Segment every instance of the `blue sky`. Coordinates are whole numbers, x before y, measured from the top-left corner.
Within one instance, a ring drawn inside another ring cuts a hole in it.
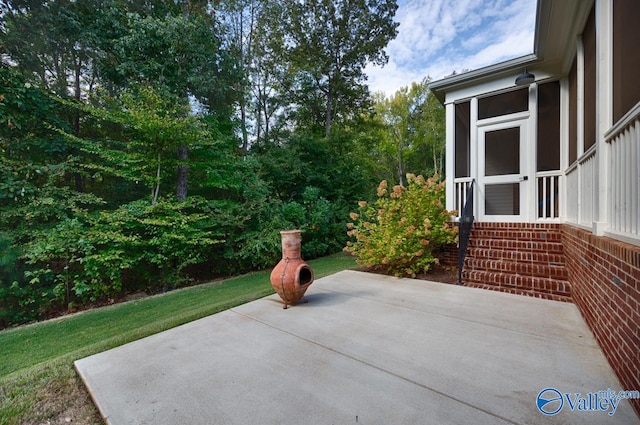
[[[400,87],[407,86],[413,81],[421,81],[426,75],[436,81],[455,71],[459,72],[464,69],[476,69],[499,62],[532,53],[535,24],[536,0],[398,0],[399,7],[394,20],[400,23],[398,36],[387,45],[388,64],[381,68],[370,66],[365,69],[368,76],[368,85],[372,91],[381,91],[389,96],[394,94]]]

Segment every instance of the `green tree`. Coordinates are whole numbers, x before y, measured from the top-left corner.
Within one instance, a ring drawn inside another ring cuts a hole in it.
[[[80,213],[102,206],[102,200],[94,195],[74,190],[74,176],[84,172],[79,165],[78,149],[71,145],[61,133],[73,131],[68,122],[59,115],[67,116],[71,109],[66,108],[41,89],[29,82],[12,67],[5,64],[0,64],[0,325],[36,319],[48,308],[53,297],[52,287],[29,277],[30,268],[25,263],[23,247],[31,241],[44,237],[50,229]]]
[[[74,210],[82,209],[84,205],[100,204],[101,200],[89,194],[81,194],[74,190],[74,176],[84,172],[79,166],[78,150],[64,138],[60,132],[71,132],[68,122],[60,117],[72,109],[66,108],[40,89],[24,79],[15,68],[0,63],[0,172],[2,176],[0,180],[0,229],[12,229],[19,243],[25,235],[72,214]]]
[[[94,162],[82,164],[86,170],[103,175],[112,175],[147,187],[151,191],[150,200],[151,205],[155,205],[159,199],[161,187],[169,182],[174,183],[180,179],[179,163],[175,156],[175,152],[184,146],[188,149],[205,149],[215,142],[199,117],[188,114],[190,108],[185,100],[168,94],[162,95],[149,86],[128,88],[115,98],[104,97],[102,107],[74,105],[106,124],[113,123],[121,127],[106,139],[98,140],[81,139],[67,133],[60,132],[68,139],[77,145],[83,152],[96,158]]]
[[[92,15],[96,9],[96,0],[58,0],[46,2],[29,0],[11,0],[0,3],[0,10],[5,23],[2,36],[5,53],[10,62],[17,64],[21,72],[29,82],[63,98],[73,98],[77,101],[84,100],[95,87],[97,82],[94,65],[99,53],[91,46],[94,38],[92,20]],[[81,132],[81,117],[77,110],[71,109],[61,110],[59,116],[67,120],[75,135],[79,136]],[[73,173],[74,189],[78,191],[84,191],[85,181],[81,173]]]
[[[6,24],[2,27],[3,49],[7,59],[18,64],[30,81],[64,98],[72,97],[77,101],[85,101],[97,86],[105,86],[114,94],[125,88],[137,84],[153,85],[160,92],[196,101],[197,109],[216,116],[218,123],[228,123],[235,95],[232,82],[236,79],[232,56],[221,49],[218,23],[207,2],[194,0],[177,1],[169,0],[154,0],[142,2],[129,2],[121,0],[54,0],[46,2],[27,0],[11,0],[0,4],[0,10]],[[176,153],[179,160],[176,194],[181,200],[187,196],[189,159],[187,146],[179,146]],[[81,128],[81,124],[86,124],[78,110],[71,108],[67,118],[75,136],[82,137],[93,132],[93,128]],[[81,174],[75,173],[75,190],[84,191],[86,182]]]
[[[419,140],[423,143],[416,143],[412,146],[411,153],[408,158],[408,168],[411,172],[431,175],[435,174],[444,176],[445,136],[445,108],[428,89],[429,79],[425,78],[421,83],[411,83],[410,96],[413,103],[417,103],[416,116],[413,122],[413,137],[415,141]]]
[[[184,101],[195,100],[202,112],[216,116],[219,121],[227,121],[230,114],[232,99],[235,95],[232,89],[235,74],[229,56],[222,52],[220,39],[212,29],[216,24],[215,20],[200,8],[185,8],[181,15],[166,15],[161,17],[145,16],[133,13],[126,16],[125,28],[110,42],[106,58],[102,63],[102,73],[114,86],[125,87],[138,84],[153,85],[158,92],[168,96],[178,97]],[[177,145],[178,171],[176,185],[176,195],[180,201],[187,197],[189,164],[188,145]],[[196,111],[185,112],[185,116]]]
[[[91,48],[91,13],[94,13],[97,5],[95,0],[58,0],[45,2],[30,0],[9,0],[0,3],[0,11],[4,20],[3,45],[6,54],[19,65],[30,81],[60,96],[69,96],[79,100],[95,85],[95,76],[92,69],[97,52]]]
[[[249,117],[248,104],[250,100],[251,86],[251,68],[254,57],[254,50],[257,28],[260,23],[261,14],[264,3],[257,0],[220,0],[217,5],[217,12],[221,12],[221,20],[227,28],[224,38],[228,47],[235,56],[242,75],[238,81],[237,88],[240,93],[238,99],[240,118],[239,122],[242,138],[242,151],[247,153],[249,145]]]
[[[397,8],[396,0],[283,0],[287,13],[284,20],[286,53],[297,76],[298,106],[300,114],[322,128],[328,137],[337,118],[344,120],[357,116],[367,102],[369,94],[365,84],[364,67],[370,63],[383,65],[389,60],[383,48],[396,36],[398,23],[392,21]]]
[[[393,174],[393,180],[397,181],[402,185],[406,184],[405,177],[408,172],[422,174],[435,174],[442,175],[444,167],[445,136],[444,132],[445,122],[444,109],[428,89],[429,78],[426,78],[419,83],[414,82],[409,86],[403,87],[392,96],[388,97],[377,95],[374,107],[376,114],[375,119],[384,130],[381,135],[375,151],[383,165],[389,169],[389,175]]]
[[[289,59],[285,53],[285,29],[282,24],[285,15],[285,6],[282,1],[238,0],[221,0],[217,5],[216,11],[225,25],[225,44],[235,56],[243,77],[235,87],[241,94],[238,109],[243,152],[247,152],[251,144],[259,144],[276,139],[278,131],[284,121],[292,98],[293,77]]]

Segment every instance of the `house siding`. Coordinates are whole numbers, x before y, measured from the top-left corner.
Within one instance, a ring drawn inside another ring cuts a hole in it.
[[[595,236],[590,232],[577,227],[565,224],[563,228],[562,236],[573,299],[598,342],[625,390],[640,390],[640,247],[622,242],[606,237]],[[635,410],[640,416],[640,399],[629,400]]]

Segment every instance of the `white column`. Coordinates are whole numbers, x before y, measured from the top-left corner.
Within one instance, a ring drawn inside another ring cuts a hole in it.
[[[592,232],[600,237],[608,227],[609,199],[608,194],[610,189],[609,174],[609,154],[610,146],[605,141],[604,134],[612,127],[612,98],[613,84],[612,79],[613,53],[613,27],[612,18],[613,0],[598,0],[595,6],[596,32],[596,130],[597,158],[596,187],[595,195],[596,197],[593,227]]]
[[[577,36],[576,43],[577,48],[576,57],[577,67],[576,80],[576,94],[577,100],[576,104],[577,108],[576,115],[576,158],[580,159],[584,152],[584,91],[585,87],[584,80],[584,48],[581,34]],[[585,201],[582,196],[584,184],[583,179],[582,167],[578,161],[577,171],[578,180],[577,191],[578,194],[577,198],[578,202],[576,214],[576,222],[582,224],[583,220],[582,214],[583,206]]]
[[[446,135],[446,142],[445,171],[446,193],[446,209],[451,210],[455,209],[455,184],[454,180],[455,176],[455,124],[455,105],[452,103],[446,103],[445,107],[446,127],[445,131]]]
[[[484,155],[478,152],[478,128],[477,124],[478,110],[478,100],[476,96],[470,99],[470,147],[469,151],[470,155],[470,176],[476,180],[474,198],[474,215],[477,221],[480,216],[480,202],[484,202],[484,189],[480,185],[478,172],[479,168],[478,160],[484,160]]]
[[[526,156],[524,163],[526,168],[520,174],[529,178],[524,184],[524,191],[522,191],[523,186],[521,182],[521,196],[526,196],[525,210],[524,219],[528,222],[532,223],[536,221],[538,212],[536,193],[537,191],[537,138],[537,92],[538,85],[536,83],[529,85],[529,117],[527,121],[527,136],[525,147],[525,151],[520,154]]]

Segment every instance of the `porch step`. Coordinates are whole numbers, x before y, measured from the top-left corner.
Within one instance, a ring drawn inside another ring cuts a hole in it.
[[[560,232],[560,228],[559,224],[555,223],[524,223],[516,222],[512,223],[508,222],[497,223],[487,222],[474,222],[474,229],[491,229],[495,230],[506,229],[533,230],[546,230],[552,232]]]
[[[469,248],[486,249],[505,251],[503,250],[521,252],[542,253],[559,255],[563,255],[563,248],[560,242],[533,241],[525,239],[498,239],[491,237],[486,237],[476,233],[474,231],[469,242]]]
[[[511,229],[491,229],[484,227],[476,230],[476,235],[481,238],[517,241],[523,240],[533,242],[552,242],[561,243],[561,233],[553,231],[549,231],[549,229],[542,229],[538,230],[534,229],[519,229],[515,228]]]
[[[471,234],[462,276],[464,285],[563,301],[571,301],[571,295],[562,243],[561,226],[554,224],[495,223],[476,223]]]
[[[542,277],[565,280],[568,280],[568,273],[564,264],[552,264],[540,262],[521,261],[517,261],[500,259],[496,260],[481,259],[473,257],[468,259],[464,266],[475,271],[479,271],[498,272],[504,274],[527,276]]]
[[[476,248],[474,251],[474,258],[491,260],[507,260],[523,262],[527,262],[540,263],[552,265],[564,265],[565,261],[564,257],[562,253],[551,253],[542,251],[536,252],[531,251],[494,249],[488,249]]]
[[[463,271],[463,284],[467,286],[504,292],[566,302],[572,302],[569,283],[565,280],[535,277],[483,271]]]

